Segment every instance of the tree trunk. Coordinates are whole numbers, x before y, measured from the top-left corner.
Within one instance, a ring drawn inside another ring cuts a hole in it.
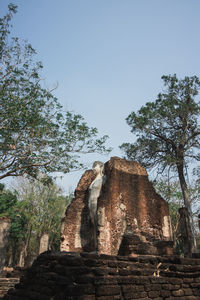
[[[23,248],[20,252],[19,260],[17,266],[20,267],[24,267],[24,263],[25,253],[25,249]]]
[[[29,246],[31,235],[32,231],[32,227],[31,225],[28,231],[27,238],[24,246],[20,253],[20,256],[18,264],[19,267],[24,267],[25,265],[25,261],[27,254],[27,253]]]
[[[192,234],[192,236],[187,238],[190,239],[191,239],[192,249],[191,248],[191,253],[195,253],[196,251],[196,241],[194,231],[194,225],[192,215],[191,205],[190,201],[190,197],[187,185],[184,174],[184,169],[183,164],[184,163],[180,164],[181,163],[177,164],[177,167],[179,178],[180,183],[183,196],[185,206],[187,209],[189,215],[190,225],[190,231]]]

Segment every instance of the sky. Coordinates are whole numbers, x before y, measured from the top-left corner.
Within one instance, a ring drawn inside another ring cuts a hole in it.
[[[45,84],[49,89],[58,85],[54,93],[65,109],[82,115],[90,127],[97,127],[100,136],[109,135],[107,146],[114,149],[109,155],[92,154],[84,157],[84,161],[91,167],[94,160],[108,161],[111,156],[124,156],[119,147],[122,143],[134,141],[135,137],[130,133],[130,129],[125,120],[130,113],[137,110],[148,101],[154,101],[158,93],[163,91],[161,76],[176,73],[179,78],[196,75],[200,78],[200,0],[195,0],[13,0],[12,3],[18,5],[18,11],[12,22],[13,26],[12,35],[29,41],[37,53],[37,59],[43,63]],[[83,171],[66,174],[58,182],[66,192],[71,191],[75,188]],[[5,14],[10,0],[0,0],[0,17]]]

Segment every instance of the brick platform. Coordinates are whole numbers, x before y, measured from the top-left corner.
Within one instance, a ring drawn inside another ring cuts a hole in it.
[[[135,299],[142,300],[152,299],[159,300],[163,299],[170,300],[176,299],[189,300],[200,300],[200,259],[189,259],[172,256],[171,257],[151,256],[140,255],[135,257],[100,255],[85,253],[71,253],[64,252],[55,254],[47,253],[40,255],[31,268],[26,271],[25,275],[21,278],[20,283],[2,299],[7,300],[68,300],[82,299],[86,300]]]

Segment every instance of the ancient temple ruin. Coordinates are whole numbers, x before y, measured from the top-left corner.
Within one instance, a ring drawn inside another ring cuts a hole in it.
[[[65,251],[82,252],[80,251],[92,252],[96,251],[100,254],[117,255],[127,255],[132,256],[140,254],[169,255],[173,253],[173,247],[171,228],[168,205],[166,201],[156,193],[151,182],[149,181],[147,172],[142,166],[135,162],[131,162],[117,157],[112,157],[104,166],[104,171],[96,208],[96,238],[94,232],[93,223],[91,219],[91,214],[89,210],[89,204],[91,196],[91,186],[97,176],[93,170],[87,170],[81,178],[75,191],[75,197],[69,206],[66,211],[66,215],[62,223],[61,246],[61,251]]]
[[[53,300],[106,300],[110,299],[123,300],[133,299],[156,300],[160,299],[167,300],[179,299],[184,300],[200,300],[200,258],[183,258],[173,255],[171,232],[168,204],[157,194],[149,180],[145,169],[135,162],[130,162],[113,156],[104,166],[101,162],[96,162],[93,166],[93,170],[87,170],[80,180],[75,192],[75,197],[67,209],[62,225],[61,252],[45,252],[40,255],[22,277],[16,287],[8,292],[3,299],[8,300],[36,300],[40,299]]]

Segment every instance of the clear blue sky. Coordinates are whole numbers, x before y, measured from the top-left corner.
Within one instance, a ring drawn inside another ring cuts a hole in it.
[[[180,77],[196,75],[200,77],[200,0],[75,0],[15,0],[11,2],[18,5],[18,11],[13,20],[13,35],[29,41],[39,54],[37,58],[43,62],[46,86],[51,88],[58,83],[58,87],[55,93],[64,108],[83,115],[89,125],[98,128],[100,135],[108,134],[110,138],[108,144],[113,150],[110,156],[122,156],[118,146],[124,142],[129,142],[134,139],[125,120],[130,112],[138,110],[145,102],[154,100],[163,87],[161,76],[175,73]],[[67,190],[70,186],[75,187],[80,177],[82,172],[67,174],[60,184]],[[91,165],[94,160],[107,161],[110,157],[106,156],[93,155],[84,158]],[[6,0],[0,0],[0,16],[4,15],[10,2]]]

